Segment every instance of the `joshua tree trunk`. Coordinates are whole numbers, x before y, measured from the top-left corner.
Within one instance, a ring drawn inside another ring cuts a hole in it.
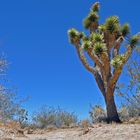
[[[98,77],[94,78],[96,79],[98,86],[100,89],[103,96],[105,100],[106,105],[107,117],[107,121],[108,123],[113,122],[121,123],[121,119],[120,121],[118,113],[117,110],[117,108],[115,102],[114,95],[115,85],[112,89],[110,84],[108,87],[104,88],[103,84],[103,80],[102,82],[97,80],[97,79],[101,79]],[[106,91],[108,92],[105,92]]]
[[[119,118],[119,116],[117,112],[117,109],[115,103],[114,96],[109,96],[111,97],[106,97],[106,105],[107,115],[108,119],[107,117],[107,122],[113,122],[111,121],[116,122],[120,123],[121,122]]]

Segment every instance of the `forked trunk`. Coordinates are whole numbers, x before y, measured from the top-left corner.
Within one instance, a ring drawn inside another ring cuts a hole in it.
[[[113,122],[121,123],[121,119],[120,121],[119,117],[115,103],[114,99],[114,95],[110,95],[109,97],[106,93],[107,97],[106,95],[106,103],[107,117],[107,121],[108,123]]]

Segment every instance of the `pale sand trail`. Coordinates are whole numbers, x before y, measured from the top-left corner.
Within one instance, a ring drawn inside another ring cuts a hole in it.
[[[26,135],[27,137],[28,138],[23,138],[17,137],[19,138],[15,138],[12,140],[140,140],[140,124],[123,124],[119,125],[113,124],[111,125],[94,125],[88,133],[83,135],[83,129],[79,128],[67,129],[56,130],[51,132],[47,132],[44,134],[39,135],[39,134]]]

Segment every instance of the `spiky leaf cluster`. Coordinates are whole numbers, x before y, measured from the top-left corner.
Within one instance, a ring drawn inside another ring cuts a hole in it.
[[[87,36],[85,36],[81,39],[83,39],[83,41],[89,41],[89,37]]]
[[[95,54],[99,56],[103,53],[106,52],[106,44],[101,42],[96,42],[94,45],[94,50]]]
[[[124,24],[121,28],[121,32],[122,36],[126,37],[130,32],[130,29],[129,24],[125,23],[127,24]]]
[[[84,41],[83,44],[84,49],[87,50],[91,47],[91,43],[88,39],[87,41]]]
[[[127,23],[121,26],[119,20],[120,19],[116,16],[112,16],[106,19],[105,23],[100,25],[98,23],[99,18],[98,14],[99,10],[99,4],[98,2],[94,4],[89,14],[85,19],[84,21],[84,25],[87,30],[88,28],[90,32],[89,36],[87,36],[83,33],[78,32],[77,30],[73,28],[74,29],[69,30],[68,35],[69,33],[69,39],[72,44],[82,44],[82,45],[86,51],[89,48],[91,48],[95,54],[99,56],[100,55],[103,53],[104,53],[108,54],[107,50],[110,50],[111,48],[112,47],[116,46],[114,45],[116,41],[121,41],[119,40],[120,38],[123,42],[124,41],[124,37],[128,37],[126,36],[131,33],[130,32],[129,24],[127,24]],[[133,47],[137,45],[139,43],[140,37],[139,35],[133,35],[129,41],[129,44]],[[120,55],[114,58],[111,63],[115,68],[119,66],[122,62],[121,60],[122,56]],[[113,49],[111,50],[112,51]]]
[[[86,29],[97,28],[99,18],[98,14],[99,10],[99,2],[97,2],[92,6],[91,11],[88,16],[84,19],[84,26]]]
[[[139,44],[140,42],[140,36],[139,35],[135,35],[131,37],[130,41],[130,45],[133,47]]]
[[[123,55],[117,55],[116,57],[111,60],[111,64],[115,69],[122,65],[123,64],[123,60],[125,56]]]
[[[90,35],[90,39],[93,44],[93,47],[95,54],[99,56],[100,55],[104,52],[106,52],[106,44],[104,42],[104,35],[99,33],[94,32]]]
[[[92,11],[95,12],[99,12],[99,8],[100,8],[99,2],[96,2],[92,7]]]
[[[119,32],[120,25],[119,22],[119,18],[116,16],[112,16],[108,18],[107,18],[105,23],[105,27],[106,31],[107,31],[112,34],[115,33]]]
[[[92,28],[90,27],[94,26],[94,24],[97,24],[99,17],[96,12],[90,12],[90,14],[85,18],[84,23],[84,27],[87,29]]]
[[[97,33],[95,33],[95,32],[90,35],[90,40],[95,43],[98,42],[103,42],[104,38],[103,34]]]
[[[98,30],[101,32],[105,32],[106,29],[105,24],[100,24],[102,25],[98,26]]]
[[[68,31],[69,39],[70,43],[74,44],[79,42],[81,38],[85,37],[84,36],[84,33],[81,32],[81,33],[76,30],[76,29],[73,28]]]

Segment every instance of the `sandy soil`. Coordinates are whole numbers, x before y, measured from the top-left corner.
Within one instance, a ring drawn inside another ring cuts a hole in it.
[[[18,137],[14,138],[13,136],[12,140],[140,140],[140,124],[124,124],[118,125],[114,124],[110,125],[104,124],[97,124],[99,125],[94,125],[93,128],[88,128],[90,129],[86,134],[86,131],[84,131],[88,129],[77,128],[69,129],[63,129],[55,130],[50,132],[46,132],[43,134],[34,134],[26,135],[26,137]],[[0,139],[0,140],[4,140],[2,139]]]

